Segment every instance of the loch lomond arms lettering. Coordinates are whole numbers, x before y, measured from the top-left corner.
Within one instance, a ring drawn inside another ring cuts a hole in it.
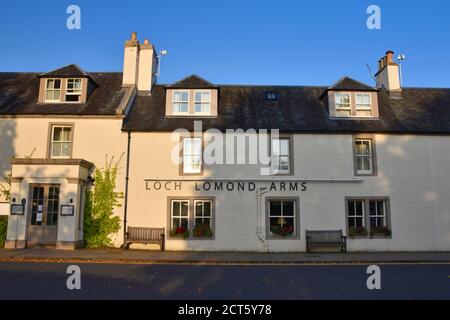
[[[304,192],[308,190],[307,184],[306,182],[292,181],[219,181],[195,181],[153,180],[145,180],[146,184],[146,190],[151,191],[183,191],[188,190],[192,191],[215,192],[252,192],[256,190],[258,185],[263,185],[260,187],[266,187],[268,191],[295,192]]]

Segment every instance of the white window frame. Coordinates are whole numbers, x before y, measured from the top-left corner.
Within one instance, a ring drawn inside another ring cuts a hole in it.
[[[210,115],[211,113],[211,105],[212,95],[211,90],[194,90],[194,107],[193,111],[195,115]],[[209,94],[209,101],[205,101],[203,100],[203,96],[202,94],[202,99],[201,101],[197,101],[196,98],[197,93],[201,93],[201,94],[205,93]],[[208,106],[208,111],[206,112],[196,112],[196,108],[197,104],[200,104],[201,106],[206,105]]]
[[[81,101],[82,94],[83,90],[83,79],[81,78],[67,78],[66,81],[66,90],[65,95],[68,96],[77,96],[79,97],[79,101],[64,101],[67,103],[80,103]],[[71,89],[74,92],[69,92],[69,81],[73,81],[79,80],[80,82],[80,89],[75,90]]]
[[[182,170],[183,174],[188,175],[199,175],[202,173],[203,165],[203,141],[202,137],[186,137],[182,139],[183,146],[182,151]],[[186,145],[186,141],[189,140],[200,140],[200,154],[198,155],[194,153],[186,153],[187,150]],[[199,168],[188,168],[187,165],[186,157],[199,157]]]
[[[388,227],[387,214],[387,201],[385,200],[369,199],[368,202],[369,214],[368,212],[369,218],[369,224],[371,228],[374,227]],[[382,226],[376,225],[374,226],[373,227],[371,222],[372,218],[378,219],[379,218],[383,218],[383,224]],[[374,202],[376,203],[375,206],[376,213],[374,216],[370,211],[370,202]],[[383,214],[380,214],[379,215],[377,203],[382,201],[383,205]]]
[[[62,125],[56,124],[51,126],[50,148],[50,158],[53,159],[70,159],[71,157],[73,145],[73,126],[71,125]],[[68,144],[70,145],[69,154],[68,156],[55,156],[53,153],[53,145],[57,143],[61,145],[61,149],[63,144]],[[68,128],[70,131],[69,136],[69,140],[65,141],[66,140],[56,141],[54,139],[54,133],[56,128],[62,128],[63,130]]]
[[[271,141],[271,170],[273,175],[290,175],[291,173],[291,156],[292,158],[291,151],[291,138],[289,137],[280,137],[276,138],[272,138]],[[285,140],[288,141],[288,154],[282,154],[281,149],[281,144],[279,141],[280,150],[277,150],[279,154],[275,155],[274,150],[274,141],[276,140],[281,141]],[[288,168],[287,170],[283,170],[279,168],[280,163],[280,159],[284,157],[288,157]],[[278,164],[278,168],[274,167],[277,162]],[[276,158],[278,158],[278,162],[275,161]]]
[[[212,213],[213,207],[213,202],[210,200],[194,200],[194,218],[193,216],[194,222],[194,227],[195,229],[197,219],[202,219],[202,221],[205,221],[205,219],[209,219],[209,225],[212,231],[213,227],[213,211]],[[204,204],[209,202],[210,206],[210,214],[209,216],[205,216],[205,208]],[[198,203],[202,203],[202,213],[199,217],[197,214],[197,205]]]
[[[372,98],[372,94],[368,93],[356,93],[355,96],[355,104],[356,116],[359,117],[372,117],[373,115],[373,109]],[[369,104],[367,105],[358,104],[357,102],[358,100],[358,96],[368,96],[369,98]],[[362,111],[365,112],[370,111],[370,115],[358,115],[358,111]]]
[[[175,115],[187,115],[191,112],[189,112],[190,108],[190,91],[188,90],[174,90],[172,94],[172,114]],[[183,103],[187,103],[187,111],[185,112],[180,112],[176,111],[175,106],[175,104],[185,104]],[[182,93],[187,93],[187,101],[179,100],[181,101],[175,101],[175,97],[177,93],[178,95],[180,92],[182,97]]]
[[[365,228],[366,226],[366,204],[365,200],[361,199],[348,199],[347,201],[348,211],[347,216],[347,220],[348,228],[358,228],[355,226],[351,226],[350,223],[350,219],[354,220],[353,221],[356,226],[356,220],[358,219],[362,219],[362,227]],[[362,204],[362,215],[356,214],[357,212],[357,207],[356,203],[359,202]],[[351,216],[350,213],[350,202],[353,202],[355,215]]]
[[[171,201],[170,216],[170,220],[171,230],[175,229],[174,223],[174,219],[178,219],[180,222],[180,226],[182,218],[187,220],[187,230],[190,230],[190,200],[180,200],[174,199],[172,200]],[[174,203],[179,201],[180,205],[180,210],[178,214],[174,216]],[[182,203],[186,203],[187,205],[187,216],[183,216],[181,215],[182,209]]]
[[[374,162],[373,141],[372,139],[364,138],[356,138],[354,139],[355,161],[355,166],[356,166],[355,170],[357,175],[373,175],[374,173]],[[358,169],[358,159],[361,158],[370,158],[370,169],[368,170],[362,170]],[[357,145],[358,142],[364,143],[365,142],[369,142],[369,150],[370,154],[367,155],[363,154],[358,154],[358,150]]]
[[[62,90],[62,79],[58,78],[47,78],[49,79],[45,79],[44,97],[44,101],[48,103],[59,103],[61,102]],[[60,81],[60,87],[59,89],[55,89],[53,84],[53,88],[49,89],[48,88],[48,82],[51,81],[55,81],[53,82]],[[56,91],[59,91],[59,99],[47,99],[47,93],[51,91],[52,93],[53,91],[53,96]]]
[[[351,117],[352,115],[352,94],[349,92],[335,92],[334,94],[335,104],[335,108],[336,116],[339,117]],[[347,107],[337,106],[342,104],[338,102],[337,96],[339,95],[343,95],[341,96],[348,95],[349,99],[348,107]],[[351,112],[347,115],[338,114],[339,111],[347,111]]]
[[[298,220],[297,205],[297,200],[293,199],[281,199],[271,198],[273,199],[268,199],[268,222],[267,220],[268,226],[268,230],[271,237],[274,237],[279,236],[271,232],[271,219],[276,218],[280,219],[287,218],[293,218],[293,223],[294,231],[292,235],[287,238],[292,238],[296,237],[298,232],[297,227]],[[292,216],[288,216],[283,214],[283,203],[285,203],[286,202],[292,202],[293,204],[293,214]],[[281,210],[280,215],[272,215],[271,210],[271,202],[280,202],[281,206]]]

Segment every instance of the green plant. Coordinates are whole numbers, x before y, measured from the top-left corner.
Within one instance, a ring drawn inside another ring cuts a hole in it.
[[[6,182],[6,185],[0,184],[0,194],[4,197],[6,201],[10,201],[11,193],[11,173],[8,173],[4,178]]]
[[[273,234],[285,237],[292,236],[294,233],[294,227],[292,226],[285,226],[275,225],[277,226],[272,226],[271,229],[272,234]]]
[[[363,237],[367,236],[367,229],[364,227],[351,227],[353,228],[349,228],[348,236],[351,238],[354,238],[359,236],[363,236]]]
[[[212,238],[213,236],[213,232],[211,228],[208,224],[199,224],[195,226],[193,233],[195,238],[203,238],[201,237],[208,238]]]
[[[185,239],[189,238],[190,234],[190,231],[187,229],[183,227],[176,227],[178,228],[173,228],[170,232],[171,237],[181,237]]]
[[[8,220],[8,216],[0,216],[0,248],[3,248],[6,240],[7,232]]]
[[[91,189],[86,191],[86,196],[84,216],[84,238],[85,246],[89,248],[104,248],[112,246],[111,236],[118,233],[120,229],[121,223],[119,216],[114,216],[113,212],[115,208],[121,207],[120,200],[123,199],[123,194],[115,191],[116,187],[116,179],[118,171],[118,162],[113,165],[113,157],[110,162],[106,158],[106,164],[105,168],[99,169],[95,169],[93,176],[95,181],[94,185]]]
[[[371,230],[371,236],[379,235],[383,235],[389,237],[393,234],[392,233],[391,230],[387,227],[372,227]]]

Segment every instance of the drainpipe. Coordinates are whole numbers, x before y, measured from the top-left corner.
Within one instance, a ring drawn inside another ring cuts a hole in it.
[[[261,203],[262,195],[268,192],[267,188],[260,188],[256,191],[257,211],[257,225],[256,234],[258,238],[261,242],[263,244],[264,252],[268,252],[268,247],[266,239],[263,236],[262,228],[261,223],[262,219],[261,214]]]
[[[126,171],[125,184],[124,205],[124,236],[123,241],[125,245],[127,229],[128,206],[128,197],[129,181],[130,163],[130,159],[131,151],[130,153],[131,147],[131,130],[126,133],[128,134],[127,149]]]

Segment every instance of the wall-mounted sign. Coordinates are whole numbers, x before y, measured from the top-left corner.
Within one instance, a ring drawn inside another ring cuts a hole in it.
[[[61,205],[61,209],[60,214],[62,216],[74,216],[74,206],[72,205]]]
[[[11,206],[11,210],[10,214],[13,215],[24,215],[24,206],[20,204],[12,204]]]
[[[221,181],[175,181],[150,180],[145,180],[146,184],[146,190],[151,191],[182,191],[186,186],[184,185],[189,185],[189,191],[214,192],[253,192],[260,188],[264,188],[271,192],[304,192],[308,190],[307,183],[299,181]]]
[[[38,212],[36,216],[36,221],[37,223],[41,223],[43,219],[43,214]]]

